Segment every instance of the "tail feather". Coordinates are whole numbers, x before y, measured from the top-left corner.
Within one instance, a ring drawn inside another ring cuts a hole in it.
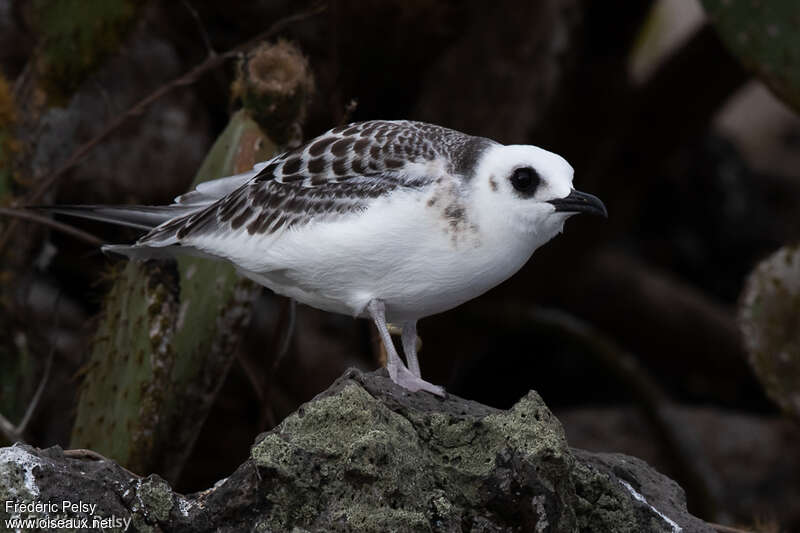
[[[202,205],[178,205],[174,204],[166,206],[148,206],[126,205],[115,206],[103,205],[69,205],[47,206],[32,206],[31,208],[65,215],[94,220],[146,230],[149,230],[171,219],[191,213],[203,207]]]
[[[119,244],[105,244],[100,249],[105,253],[117,254],[122,255],[132,260],[169,259],[185,255],[216,260],[222,260],[219,256],[209,254],[190,246],[156,246],[132,244],[131,245]]]
[[[254,177],[266,166],[268,162],[262,162],[255,165],[252,170],[236,175],[223,177],[198,184],[195,189],[175,198],[174,204],[161,206],[121,205],[67,205],[45,206],[29,206],[33,208],[50,212],[94,220],[146,230],[150,230],[172,219],[187,215],[204,208],[235,190]]]
[[[174,234],[183,219],[208,207],[221,198],[233,192],[254,177],[266,167],[269,161],[256,164],[250,171],[205,182],[198,184],[195,189],[175,198],[174,204],[159,206],[127,205],[76,205],[30,206],[28,208],[141,229],[148,232],[137,242],[129,245],[109,244],[102,247],[103,252],[124,255],[132,259],[151,259],[171,257],[177,254],[195,255],[220,259],[192,247],[181,245]]]
[[[125,256],[129,259],[136,260],[163,259],[174,257],[174,255],[169,249],[159,248],[140,247],[135,245],[117,244],[107,244],[100,247],[104,254],[117,254]]]

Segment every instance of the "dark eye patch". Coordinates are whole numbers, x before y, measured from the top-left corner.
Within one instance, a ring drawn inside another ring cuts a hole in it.
[[[536,191],[541,181],[539,174],[532,167],[521,167],[514,170],[509,178],[514,188],[525,196],[532,196]]]

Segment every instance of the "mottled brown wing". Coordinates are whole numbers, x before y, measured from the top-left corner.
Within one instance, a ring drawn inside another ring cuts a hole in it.
[[[169,222],[155,229],[140,240],[139,245],[175,238],[179,240],[203,234],[245,230],[252,234],[268,234],[314,220],[326,219],[364,209],[370,200],[390,193],[400,187],[423,187],[436,178],[408,171],[408,165],[441,158],[452,172],[466,175],[464,171],[488,141],[434,125],[405,121],[371,121],[335,128],[312,140],[308,143],[273,159],[248,183],[201,211]]]

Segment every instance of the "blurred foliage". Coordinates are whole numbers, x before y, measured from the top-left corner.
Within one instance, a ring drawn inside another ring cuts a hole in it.
[[[128,263],[107,298],[80,396],[71,446],[92,448],[133,470],[143,472],[157,469],[169,477],[176,477],[204,419],[208,408],[232,358],[240,327],[249,317],[249,305],[255,290],[252,283],[239,277],[229,263],[181,256],[177,263],[169,262]],[[254,163],[271,157],[278,150],[245,112],[236,113],[209,153],[194,183],[251,169]],[[154,458],[170,459],[164,470],[151,463]]]
[[[0,75],[0,204],[6,195],[10,193],[12,177],[13,176],[12,165],[14,154],[20,150],[19,144],[14,134],[14,127],[16,120],[16,111],[13,96],[10,85],[4,77]]]
[[[712,22],[728,49],[741,60],[743,64],[769,86],[774,93],[797,111],[800,111],[800,2],[793,0],[748,1],[740,0],[701,0]]]
[[[42,79],[45,90],[57,102],[68,97],[89,74],[117,49],[136,18],[137,7],[144,3],[140,0],[36,0],[31,4],[33,24],[39,36],[40,44],[37,56],[36,68]]]
[[[759,264],[751,274],[746,284],[739,310],[740,326],[752,366],[771,398],[786,412],[800,420],[800,244],[783,248]]]

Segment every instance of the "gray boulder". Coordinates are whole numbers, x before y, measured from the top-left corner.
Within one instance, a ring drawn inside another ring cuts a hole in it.
[[[106,519],[106,530],[192,532],[217,531],[492,532],[714,532],[708,525],[687,513],[683,490],[640,460],[619,454],[597,454],[569,448],[561,425],[533,391],[506,412],[452,396],[442,399],[425,394],[410,394],[391,383],[383,371],[367,374],[351,369],[323,393],[299,409],[275,429],[258,437],[248,460],[232,474],[205,491],[183,497],[156,475],[140,479],[110,461],[87,461],[57,447],[41,450],[23,445],[0,449],[0,502],[13,502],[0,509],[0,521],[32,517],[43,521],[38,526],[73,520],[61,525],[76,529],[96,527],[96,521]],[[51,506],[32,510],[12,505],[38,503]],[[65,500],[87,506],[65,506]]]

